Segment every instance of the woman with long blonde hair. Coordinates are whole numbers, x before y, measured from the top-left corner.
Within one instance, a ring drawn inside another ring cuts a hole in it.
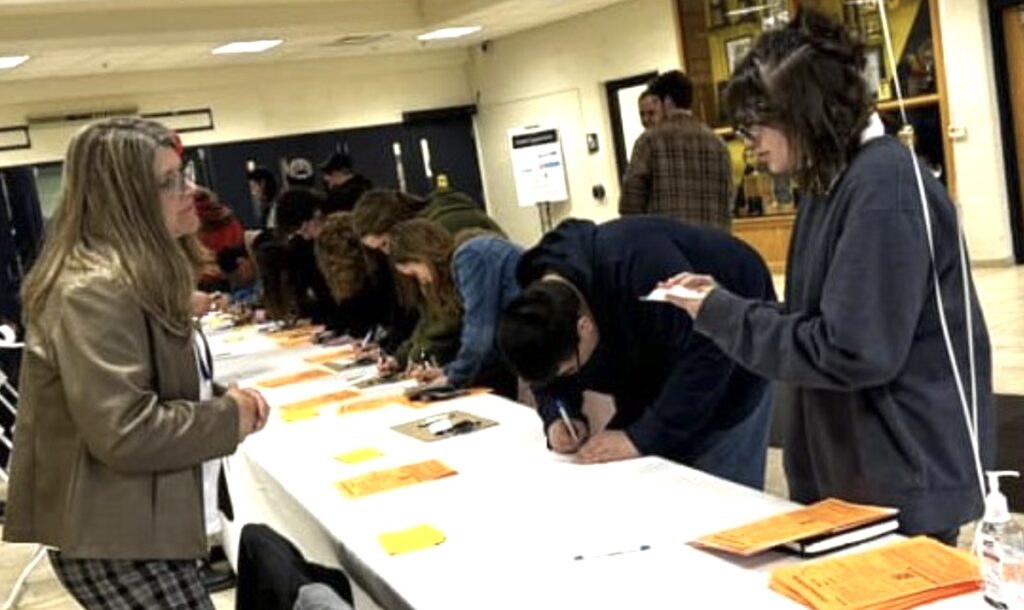
[[[257,392],[231,386],[223,396],[201,400],[201,366],[196,357],[189,300],[195,285],[195,251],[187,238],[198,226],[187,183],[181,171],[180,144],[174,134],[156,122],[120,117],[91,124],[72,138],[65,160],[61,200],[49,227],[42,253],[25,280],[23,295],[27,335],[21,370],[21,399],[12,465],[4,539],[16,542],[35,542],[52,547],[49,558],[61,582],[82,606],[89,609],[135,607],[189,609],[213,607],[198,575],[196,559],[206,554],[200,467],[204,460],[232,453],[240,441],[266,424],[267,404]]]

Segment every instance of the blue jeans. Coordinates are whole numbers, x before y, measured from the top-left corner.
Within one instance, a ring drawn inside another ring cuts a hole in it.
[[[700,455],[692,461],[689,465],[702,471],[761,491],[764,486],[766,456],[772,417],[772,391],[771,384],[766,384],[763,394],[755,410],[748,417],[729,429],[716,431]]]

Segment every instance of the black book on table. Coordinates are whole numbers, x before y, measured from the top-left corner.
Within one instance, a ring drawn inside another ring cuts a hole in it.
[[[781,548],[791,551],[803,556],[813,556],[842,549],[884,536],[897,530],[899,525],[897,514],[882,521],[875,521],[853,528],[811,537],[783,544]]]

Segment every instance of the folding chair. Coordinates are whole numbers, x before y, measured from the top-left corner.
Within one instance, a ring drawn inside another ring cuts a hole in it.
[[[0,426],[0,476],[5,482],[9,480],[8,469],[13,447],[14,422],[16,418],[16,411],[19,394],[12,384],[8,383],[8,377],[4,371],[0,369],[0,412],[9,417],[11,425],[7,427]],[[29,577],[42,560],[46,557],[46,548],[41,545],[37,545],[26,566],[22,571],[3,605],[1,610],[12,610],[17,607],[18,602],[24,592]],[[15,341],[15,333],[9,326],[0,326],[0,349],[18,349],[23,345]]]

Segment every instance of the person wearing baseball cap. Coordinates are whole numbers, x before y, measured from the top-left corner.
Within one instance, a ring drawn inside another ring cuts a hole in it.
[[[315,183],[315,169],[312,163],[307,158],[301,157],[294,157],[288,161],[286,168],[286,176],[289,187],[313,187]]]

